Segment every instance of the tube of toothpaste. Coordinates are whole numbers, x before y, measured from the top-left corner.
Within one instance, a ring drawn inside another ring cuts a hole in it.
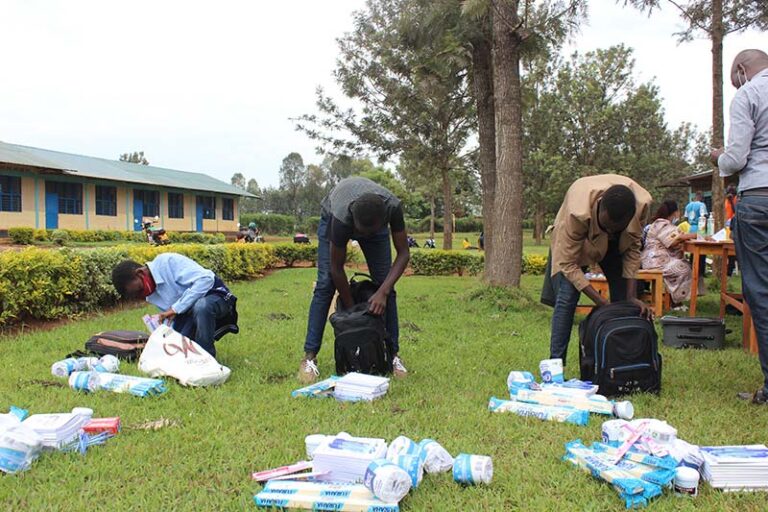
[[[674,470],[678,465],[677,461],[671,456],[659,457],[634,451],[628,451],[623,455],[623,459],[662,469]],[[592,448],[596,452],[604,453],[611,457],[616,457],[618,454],[618,448],[604,443],[593,443]]]
[[[579,397],[522,389],[518,391],[515,400],[523,402],[550,406],[569,407],[585,410],[593,413],[618,416],[624,419],[631,419],[634,413],[633,405],[629,401],[617,402],[610,401],[602,395],[595,395],[588,397]]]
[[[492,412],[510,412],[525,417],[534,417],[544,421],[549,421],[575,424],[578,425],[587,425],[589,418],[589,412],[584,410],[551,406],[546,406],[509,400],[504,400],[492,397],[489,402],[489,410]]]
[[[625,494],[620,487],[615,485],[611,485],[624,502],[627,509],[644,507],[648,504],[648,500],[641,494]],[[595,475],[584,460],[578,459],[570,456],[566,454],[563,459],[586,472],[597,478],[602,479]]]
[[[598,385],[593,384],[589,381],[582,381],[578,379],[571,379],[562,383],[546,383],[541,385],[541,391],[552,391],[560,393],[564,393],[583,396],[588,396],[595,395],[599,389]]]

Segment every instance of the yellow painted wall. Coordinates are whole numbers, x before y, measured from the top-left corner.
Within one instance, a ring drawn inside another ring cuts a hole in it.
[[[4,230],[13,227],[30,227],[35,228],[34,178],[21,177],[21,208],[22,212],[0,212],[0,229]],[[40,204],[43,210],[40,216],[41,227],[44,227],[44,204]]]
[[[59,213],[58,220],[58,228],[62,229],[85,230],[85,215],[83,214],[80,215],[66,214]]]

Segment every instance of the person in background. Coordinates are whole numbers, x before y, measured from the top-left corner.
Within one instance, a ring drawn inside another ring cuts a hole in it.
[[[235,333],[239,332],[237,325],[238,316],[236,306],[237,299],[220,278],[191,259],[180,254],[168,252],[159,255],[153,260],[142,265],[132,260],[125,260],[117,265],[112,272],[112,283],[122,297],[132,299],[143,299],[156,306],[162,311],[159,316],[161,322],[169,321],[175,330],[194,341],[215,358],[216,352],[214,342],[228,332]]]
[[[666,200],[660,205],[648,230],[645,245],[641,258],[642,269],[662,269],[665,284],[670,293],[672,302],[679,304],[690,299],[692,272],[691,266],[684,257],[682,246],[686,240],[695,239],[698,235],[689,233],[683,233],[675,226],[680,214],[677,203],[672,200]]]
[[[688,203],[685,210],[685,217],[690,227],[688,233],[698,234],[700,220],[703,216],[706,220],[708,213],[706,205],[703,201],[703,195],[701,191],[695,192],[695,200]],[[699,257],[698,296],[706,295],[708,292],[706,282],[704,278],[706,274],[706,256],[703,255]]]
[[[642,229],[645,224],[652,199],[649,193],[634,181],[624,176],[609,174],[582,178],[575,181],[568,190],[555,220],[541,301],[554,307],[551,326],[550,358],[560,358],[565,363],[575,312],[581,293],[586,294],[599,308],[608,302],[597,292],[585,275],[584,269],[598,263],[608,281],[611,301],[630,300],[640,307],[642,315],[650,318],[651,312],[647,305],[637,299],[637,283],[635,276],[640,267]]]
[[[739,179],[738,193],[740,197],[735,209],[735,216],[732,221],[732,229],[742,281],[742,288],[745,299],[751,310],[757,338],[759,358],[764,379],[763,385],[754,393],[741,393],[739,398],[749,398],[755,404],[768,406],[768,190],[768,54],[760,50],[752,49],[740,52],[734,59],[731,70],[731,82],[737,90],[730,107],[730,128],[727,146],[712,151],[711,159],[719,166],[720,176],[725,177],[737,175]]]
[[[732,220],[735,215],[736,204],[738,203],[737,191],[735,185],[728,185],[726,192],[724,210],[724,220],[726,228],[730,230]],[[728,264],[727,275],[731,277],[735,268],[736,259],[733,255],[728,258]]]
[[[390,191],[369,179],[361,177],[350,177],[340,181],[322,201],[321,218],[318,229],[317,280],[309,310],[307,330],[304,347],[305,354],[299,366],[299,380],[306,385],[316,381],[320,374],[317,364],[317,355],[320,349],[330,306],[336,290],[344,308],[353,307],[351,289],[344,269],[347,253],[347,245],[350,240],[358,241],[373,279],[380,284],[378,291],[369,299],[370,313],[376,315],[386,315],[386,328],[389,335],[388,343],[393,365],[393,372],[396,377],[405,377],[408,371],[399,355],[399,330],[395,286],[407,266],[410,256],[401,201]],[[390,237],[397,253],[393,264]]]

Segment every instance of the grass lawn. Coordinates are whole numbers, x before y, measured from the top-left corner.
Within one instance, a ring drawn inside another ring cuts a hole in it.
[[[250,473],[304,459],[304,438],[307,434],[346,431],[355,435],[381,437],[390,441],[398,435],[439,440],[454,456],[460,452],[492,455],[496,474],[490,487],[463,488],[453,483],[450,474],[428,475],[420,487],[401,503],[404,511],[483,510],[625,510],[614,490],[561,461],[564,443],[579,437],[587,443],[599,439],[601,418],[593,415],[587,428],[487,412],[489,396],[506,397],[506,376],[511,369],[536,371],[539,360],[547,357],[550,311],[531,302],[519,307],[521,302],[495,292],[472,298],[480,283],[474,278],[405,277],[399,286],[402,355],[412,373],[407,380],[394,382],[387,397],[370,404],[342,404],[331,400],[292,399],[289,392],[298,387],[295,377],[301,352],[314,269],[283,270],[255,282],[236,284],[242,332],[218,342],[219,360],[234,370],[229,382],[217,389],[186,389],[171,383],[167,395],[145,399],[107,393],[82,396],[65,387],[49,387],[51,363],[81,346],[89,334],[106,329],[140,328],[144,307],[73,322],[55,329],[0,337],[0,410],[14,404],[35,413],[67,411],[76,406],[92,407],[98,416],[121,416],[124,431],[105,446],[93,448],[86,456],[60,453],[44,454],[24,475],[0,477],[1,510],[49,511],[64,510],[256,510],[251,497],[261,488],[249,479]],[[737,391],[754,390],[760,379],[758,361],[738,348],[738,320],[732,319],[734,330],[724,351],[683,351],[662,349],[665,358],[662,395],[633,397],[638,416],[667,419],[685,440],[699,444],[741,444],[765,442],[768,412],[734,399]],[[689,510],[766,511],[766,494],[724,494],[702,485],[699,498],[685,501],[668,494],[650,504],[654,511]],[[154,431],[135,430],[132,426],[163,417],[179,421],[179,426]],[[324,376],[334,369],[329,328],[319,363]],[[567,376],[575,376],[578,353],[572,341]],[[525,277],[524,290],[537,294],[541,277]],[[716,312],[715,296],[703,301],[704,315]],[[123,372],[137,374],[136,365],[123,365]]]

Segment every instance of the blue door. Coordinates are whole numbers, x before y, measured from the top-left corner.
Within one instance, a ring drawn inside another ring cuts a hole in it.
[[[46,215],[46,229],[58,229],[58,218],[59,208],[58,193],[46,191],[45,201]]]
[[[196,219],[197,224],[196,228],[198,232],[203,232],[203,222],[204,206],[202,202],[198,196],[197,200]]]
[[[143,217],[143,200],[141,199],[134,198],[134,205],[133,209],[134,215],[134,231],[140,231],[143,229],[143,225],[142,221]]]

